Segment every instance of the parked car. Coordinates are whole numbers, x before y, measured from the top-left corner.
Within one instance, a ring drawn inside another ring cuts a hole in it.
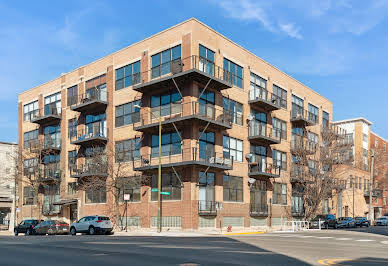
[[[368,218],[364,217],[355,217],[355,224],[357,228],[357,226],[361,227],[364,226],[369,227],[370,225],[370,221],[366,219]]]
[[[43,221],[33,228],[33,233],[38,235],[42,235],[49,234],[47,235],[62,234],[68,234],[69,232],[69,224],[66,223],[62,221],[54,220],[46,220],[48,221]]]
[[[91,235],[93,235],[97,233],[112,234],[113,226],[109,218],[110,217],[94,215],[96,216],[87,216],[82,218],[78,221],[71,224],[70,228],[70,232],[72,235],[76,235],[76,233],[87,233]]]
[[[39,223],[43,221],[44,220],[29,219],[28,220],[24,220],[18,225],[14,228],[14,234],[16,237],[19,233],[23,233],[26,235],[32,235],[34,231],[34,227],[38,225]]]
[[[351,227],[354,228],[355,226],[355,220],[351,217],[341,217],[337,219],[338,228],[346,228],[344,227],[351,228]]]
[[[380,217],[375,220],[375,226],[387,226],[388,224],[388,217],[384,216],[382,217]]]
[[[332,228],[337,229],[339,227],[338,224],[339,221],[337,220],[340,220],[332,217],[326,221],[325,224],[325,228],[327,229]]]
[[[336,219],[335,215],[331,214],[327,214],[329,215],[318,215],[310,221],[309,226],[311,228],[324,228],[328,229],[329,228],[328,223],[329,220],[334,220]]]

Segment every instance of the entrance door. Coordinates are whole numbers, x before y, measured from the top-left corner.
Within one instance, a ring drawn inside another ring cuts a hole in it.
[[[208,212],[215,211],[215,191],[214,187],[215,175],[214,173],[209,173],[199,172],[199,179],[200,177],[199,186],[199,211],[206,211]]]

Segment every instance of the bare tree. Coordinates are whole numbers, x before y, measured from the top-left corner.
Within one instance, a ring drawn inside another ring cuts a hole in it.
[[[304,216],[307,219],[312,218],[320,212],[324,200],[331,198],[340,192],[344,189],[343,182],[338,178],[346,172],[346,166],[351,165],[353,161],[353,156],[351,152],[352,143],[345,136],[345,132],[334,126],[329,126],[321,129],[322,144],[320,146],[315,142],[311,140],[306,136],[293,139],[292,148],[293,160],[291,168],[291,180],[293,184],[293,189],[290,193],[295,196],[303,198]],[[293,213],[293,208],[291,208],[291,212],[290,217]]]

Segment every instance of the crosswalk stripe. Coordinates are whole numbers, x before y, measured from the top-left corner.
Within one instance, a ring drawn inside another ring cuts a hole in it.
[[[352,240],[352,238],[336,238],[336,240]]]
[[[369,242],[374,241],[376,240],[366,239],[360,239],[355,241],[364,242]]]

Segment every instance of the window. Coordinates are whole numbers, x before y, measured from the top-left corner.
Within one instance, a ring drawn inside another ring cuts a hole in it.
[[[267,81],[259,76],[251,72],[250,77],[250,100],[262,99],[267,100],[268,98],[266,87],[266,83]]]
[[[131,124],[136,123],[140,121],[140,108],[134,106],[140,106],[140,100],[135,100],[137,101],[130,102],[122,105],[116,106],[116,111],[115,126],[118,127]]]
[[[304,103],[303,99],[300,98],[294,95],[292,95],[292,117],[300,116],[304,117]]]
[[[129,181],[130,177],[127,178],[122,178],[122,181],[120,181],[119,194],[119,200],[120,202],[124,202],[124,194],[129,194],[130,196],[129,202],[140,202],[141,195],[140,197],[141,190],[140,187],[136,186],[137,185],[130,183],[132,182],[125,180],[128,179]]]
[[[23,190],[23,205],[36,205],[37,203],[37,199],[35,195],[35,191],[34,191],[33,187],[24,187]]]
[[[308,118],[309,120],[314,122],[317,123],[318,121],[318,108],[315,106],[309,103],[308,106]]]
[[[214,132],[202,132],[202,130],[200,130],[199,133],[200,137],[199,144],[199,158],[202,159],[208,159],[215,156],[215,147],[214,149],[215,141],[215,136]]]
[[[350,176],[349,181],[349,187],[352,188],[353,186],[353,178],[354,177]]]
[[[308,146],[307,148],[311,151],[315,151],[318,145],[319,140],[319,136],[316,134],[312,132],[308,131],[307,135],[308,141]]]
[[[363,140],[364,142],[368,142],[368,135],[367,134],[363,134]]]
[[[95,100],[95,99],[103,101],[107,101],[107,97],[106,78],[106,74],[104,74],[87,81],[86,82],[86,90],[85,99],[91,100]]]
[[[240,88],[244,87],[243,86],[243,68],[240,66],[229,60],[225,58],[224,59],[224,70],[230,72],[230,76],[228,78],[231,82],[234,85]]]
[[[199,70],[200,70],[211,75],[214,75],[214,61],[215,53],[209,49],[201,45],[199,45]]]
[[[24,121],[29,121],[34,118],[38,116],[39,114],[39,112],[38,101],[34,101],[34,102],[24,105],[23,110],[23,117]]]
[[[175,67],[181,65],[181,47],[179,44],[178,46],[171,48],[159,53],[152,56],[151,59],[152,63],[151,76],[152,79],[158,77],[162,76],[171,72],[174,68]]]
[[[30,176],[31,175],[35,175],[36,169],[37,171],[38,162],[38,158],[32,158],[28,159],[25,159],[23,163],[24,169],[24,175]]]
[[[225,175],[223,177],[223,199],[224,201],[237,202],[243,202],[243,178],[241,177]]]
[[[272,135],[277,138],[282,138],[280,139],[286,140],[287,138],[287,123],[284,121],[277,118],[273,118],[272,120],[273,126],[273,130]]]
[[[69,182],[68,185],[68,195],[72,195],[76,194],[77,190],[76,189],[76,184],[78,183],[74,182]]]
[[[152,95],[151,98],[151,113],[157,117],[180,113],[182,108],[181,101],[181,96],[178,91],[174,90],[164,94],[158,95]]]
[[[58,205],[54,205],[54,203],[59,201],[60,197],[60,188],[59,184],[50,184],[44,186],[44,194],[43,205],[42,209],[44,214],[50,214],[59,213],[60,211],[60,206]]]
[[[85,190],[85,203],[106,203],[106,187],[103,186],[98,188],[92,188],[94,189],[89,188]]]
[[[61,92],[59,92],[54,94],[53,94],[44,98],[44,113],[45,115],[49,115],[54,114],[52,115],[57,115],[61,113]]]
[[[162,173],[162,184],[161,184],[163,193],[164,192],[169,192],[169,195],[163,194],[165,195],[161,195],[162,200],[181,200],[181,184],[175,173],[171,172],[168,173]],[[154,188],[158,188],[158,179],[157,175],[153,175],[152,178],[151,187]],[[152,201],[156,201],[158,197],[158,193],[157,191],[155,192],[151,192],[151,199]]]
[[[274,183],[273,186],[273,204],[276,204],[287,205],[287,186],[286,184],[278,183]]]
[[[281,107],[287,109],[287,91],[283,89],[276,85],[273,85],[273,94],[280,98],[280,101]]]
[[[78,100],[78,84],[67,89],[67,106],[71,106],[72,105],[77,104]]]
[[[232,122],[239,125],[243,125],[243,117],[242,112],[243,114],[243,106],[242,104],[225,97],[223,97],[223,109],[224,113],[228,113],[232,118]]]
[[[161,148],[162,156],[168,156],[181,153],[181,140],[179,135],[176,131],[171,133],[166,133],[162,134],[161,139]],[[159,153],[159,136],[157,135],[152,135],[151,146],[152,147],[151,154],[152,157],[157,157]]]
[[[387,203],[386,197],[383,197],[383,204],[384,206],[388,204]]]
[[[76,150],[71,150],[73,151],[68,151],[68,167],[70,171],[75,168],[76,168],[76,164],[77,154]]]
[[[276,166],[281,167],[281,170],[287,170],[287,153],[281,151],[275,150],[273,150],[272,154],[273,160],[273,164]]]
[[[140,138],[133,138],[135,139],[130,139],[116,142],[115,147],[116,154],[115,158],[116,162],[127,162],[131,161],[135,158],[140,158],[140,144],[141,146]]]
[[[77,119],[75,118],[71,119],[69,119],[68,122],[68,136],[70,139],[78,137],[77,136]]]
[[[375,142],[375,146],[377,149],[379,141],[376,139]]]
[[[317,161],[312,160],[308,160],[307,164],[308,164],[309,173],[314,177],[317,173],[317,163],[318,165]]]
[[[255,164],[251,164],[249,167],[249,171],[252,172],[266,172],[267,168],[267,150],[265,146],[251,145],[250,148],[250,152],[253,156],[249,159],[251,163],[257,163]]]
[[[223,157],[225,158],[232,159],[232,157],[234,161],[242,162],[243,160],[243,141],[227,136],[223,136]]]
[[[56,148],[60,148],[61,146],[61,129],[60,125],[54,125],[52,126],[46,126],[43,131],[44,131],[44,146],[45,148],[49,148],[53,147]]]
[[[103,114],[93,115],[86,115],[86,120],[85,124],[86,132],[87,137],[98,136],[108,137],[107,136],[106,117],[106,113],[101,113]]]
[[[24,142],[23,144],[25,149],[33,147],[37,145],[38,144],[38,140],[39,130],[37,129],[35,130],[34,130],[27,132],[24,133],[23,142]]]
[[[115,90],[118,90],[140,83],[140,61],[136,62],[120,68],[116,69],[116,73]]]
[[[329,113],[328,113],[324,111],[322,113],[322,124],[323,128],[328,128],[329,124]]]
[[[383,143],[383,149],[385,153],[386,151],[386,143]]]

